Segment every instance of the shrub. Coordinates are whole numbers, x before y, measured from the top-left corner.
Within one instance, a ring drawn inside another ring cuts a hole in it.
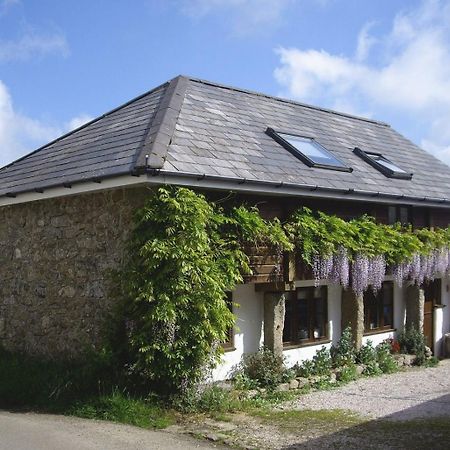
[[[373,346],[372,341],[368,340],[366,344],[361,346],[360,350],[357,352],[356,357],[356,362],[360,364],[363,364],[368,365],[372,363],[377,361],[377,354],[376,350]]]
[[[226,293],[243,281],[242,274],[250,273],[249,260],[243,249],[245,244],[269,243],[281,250],[292,249],[278,220],[265,221],[259,214],[256,208],[237,207],[227,212],[221,207],[207,200],[205,196],[185,188],[161,187],[150,196],[145,206],[137,211],[129,245],[128,258],[118,276],[120,283],[120,294],[124,300],[124,315],[127,326],[126,340],[131,370],[158,392],[169,395],[186,390],[202,380],[206,372],[220,362],[221,350],[219,343],[226,340],[228,331],[234,324],[234,316],[230,311],[226,302]]]
[[[309,377],[314,375],[314,364],[312,360],[305,360],[301,363],[296,363],[293,367],[293,369],[298,377],[309,378]]]
[[[312,358],[314,375],[328,375],[331,373],[332,365],[332,361],[330,352],[327,348],[323,346],[320,350],[317,351],[315,356]]]
[[[416,355],[416,359],[415,363],[418,365],[424,364],[426,360],[425,349],[426,345],[425,341],[425,337],[421,331],[414,327],[410,327],[401,331],[398,335],[397,338],[402,353],[406,353]]]
[[[293,376],[292,371],[286,369],[283,357],[276,355],[266,347],[262,347],[258,352],[244,355],[241,362],[235,377],[240,373],[241,373],[249,379],[253,381],[258,387],[273,388],[282,382],[287,381]]]
[[[391,345],[387,342],[381,342],[376,348],[376,352],[378,365],[380,369],[383,373],[392,373],[398,371],[398,367],[396,362],[391,353]]]
[[[339,381],[344,383],[349,382],[355,380],[358,376],[356,368],[356,366],[353,362],[341,368],[340,371]]]
[[[305,360],[300,364],[296,364],[293,368],[293,370],[297,376],[307,378],[311,376],[320,375],[328,375],[331,373],[332,365],[332,361],[331,357],[330,352],[324,345],[321,349],[317,350],[316,353],[311,360]]]
[[[341,367],[354,364],[356,360],[356,352],[350,326],[344,329],[336,347],[333,346],[331,349],[331,354],[333,362],[333,367]]]
[[[380,375],[382,371],[379,365],[377,352],[370,340],[368,340],[366,344],[362,346],[356,355],[356,363],[365,365],[364,369],[363,374],[369,376]]]
[[[200,412],[205,412],[209,413],[214,412],[219,412],[223,413],[233,411],[239,407],[239,401],[234,398],[232,394],[228,391],[221,388],[217,386],[211,386],[206,388],[203,392],[201,392],[198,398],[196,410]]]

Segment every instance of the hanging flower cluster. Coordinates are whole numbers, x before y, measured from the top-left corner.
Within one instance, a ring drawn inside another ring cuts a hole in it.
[[[291,221],[285,227],[288,235],[295,245],[297,252],[306,264],[311,266],[316,287],[322,280],[326,279],[345,288],[350,287],[358,296],[370,287],[376,292],[380,289],[387,273],[391,273],[397,285],[402,286],[404,280],[409,280],[418,285],[450,271],[450,229],[437,229],[432,231],[427,229],[414,231],[410,228],[397,225],[390,226],[376,223],[373,218],[366,216],[348,221],[322,213],[313,214],[311,210],[304,208],[293,214]]]

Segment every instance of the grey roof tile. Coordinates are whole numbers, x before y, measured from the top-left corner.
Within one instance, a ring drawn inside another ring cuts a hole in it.
[[[239,179],[250,179],[343,189],[358,189],[370,192],[381,192],[404,195],[450,198],[450,168],[422,150],[385,124],[272,97],[184,77],[179,77],[167,83],[0,170],[0,194],[32,190],[40,187],[126,173],[143,165],[143,155],[149,154],[150,165],[168,172],[209,174]],[[352,173],[308,167],[264,132],[269,126],[277,130],[314,138],[352,169]],[[387,178],[352,152],[354,146],[383,154],[404,169],[414,173],[412,181]]]

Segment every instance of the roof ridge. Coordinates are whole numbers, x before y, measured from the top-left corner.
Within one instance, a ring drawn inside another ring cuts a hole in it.
[[[0,168],[0,172],[33,155],[68,137],[85,128],[118,111],[143,98],[155,92],[171,82],[167,81],[144,93],[139,95],[115,108],[70,131],[34,150],[29,153],[24,155]]]
[[[391,127],[388,123],[374,119],[367,118],[342,112],[336,111],[331,109],[300,102],[285,98],[275,96],[256,91],[236,87],[189,76],[183,76],[183,77],[195,82],[211,86],[218,87],[233,91],[240,92],[270,99],[303,107],[328,113],[335,115],[362,121],[376,124],[382,126]]]
[[[176,124],[183,104],[187,87],[188,78],[180,75],[170,81],[154,115],[150,120],[148,129],[143,142],[141,149],[137,152],[133,170],[144,167],[149,167],[157,169],[162,168],[166,159],[169,145],[174,133]]]

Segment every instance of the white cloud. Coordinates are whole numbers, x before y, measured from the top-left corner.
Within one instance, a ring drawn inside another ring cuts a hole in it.
[[[450,132],[448,128],[450,116],[450,44],[450,0],[424,0],[419,9],[398,14],[388,35],[374,37],[370,33],[373,24],[367,24],[361,31],[357,40],[355,55],[350,57],[313,49],[281,48],[277,50],[281,63],[274,73],[277,80],[285,90],[284,94],[299,99],[332,107],[343,105],[348,112],[363,111],[370,115],[374,113],[381,116],[388,110],[403,114],[411,123],[412,128],[417,122],[425,123],[429,131],[422,139],[422,145],[432,153],[450,163]],[[375,49],[380,58],[370,57]]]
[[[66,125],[67,132],[76,129],[89,122],[94,119],[93,118],[93,117],[87,114],[83,113],[71,119]]]
[[[370,35],[370,30],[375,24],[374,22],[370,22],[365,24],[358,35],[358,39],[356,53],[355,57],[357,61],[364,61],[368,56],[373,45],[377,44],[377,40],[374,36]]]
[[[221,14],[223,19],[231,21],[233,31],[237,34],[248,34],[257,30],[261,30],[268,26],[272,27],[279,24],[286,9],[291,5],[298,3],[299,0],[179,0],[182,12],[192,18],[199,19],[211,14]]]
[[[63,134],[80,125],[91,118],[84,114],[76,117],[63,125],[53,124],[47,124],[40,120],[35,119],[19,113],[14,108],[12,99],[5,84],[0,79],[0,167],[16,159]]]
[[[37,56],[44,56],[48,54],[59,54],[66,57],[69,53],[69,49],[68,44],[64,35],[57,33],[44,35],[31,32],[24,35],[19,40],[0,40],[0,62],[19,61],[25,61]]]

